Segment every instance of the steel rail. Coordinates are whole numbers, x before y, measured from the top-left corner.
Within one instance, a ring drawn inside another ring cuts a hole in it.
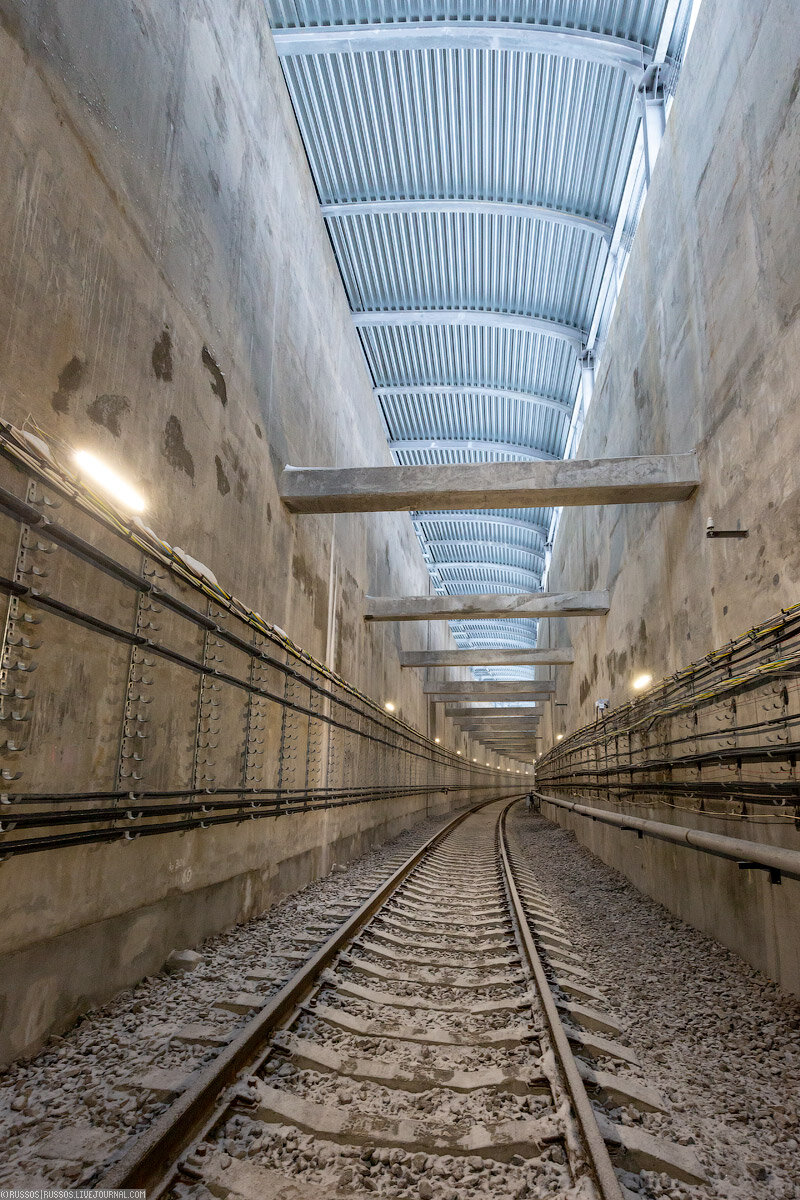
[[[506,888],[518,931],[519,939],[544,1012],[557,1063],[560,1068],[579,1128],[585,1156],[602,1200],[623,1200],[623,1194],[606,1145],[601,1133],[556,1006],[544,968],[529,926],[523,903],[518,890],[510,857],[506,824],[507,815],[515,800],[503,809],[498,822],[498,849]]]
[[[198,1079],[169,1106],[159,1119],[137,1139],[127,1153],[95,1185],[96,1189],[146,1188],[149,1200],[157,1200],[171,1180],[177,1160],[197,1137],[210,1129],[230,1106],[230,1086],[245,1069],[251,1068],[273,1032],[294,1013],[313,988],[319,976],[368,921],[384,904],[428,853],[449,836],[465,819],[499,798],[494,797],[460,813],[429,839],[383,882],[291,978],[258,1014],[200,1075]]]

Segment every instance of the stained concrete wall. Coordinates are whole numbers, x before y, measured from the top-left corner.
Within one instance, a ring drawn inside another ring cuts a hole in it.
[[[646,669],[658,680],[798,599],[800,483],[796,465],[800,456],[800,241],[798,237],[800,134],[800,7],[790,0],[703,0],[602,358],[578,456],[586,458],[697,450],[703,484],[693,502],[564,511],[555,543],[549,581],[551,590],[609,587],[612,607],[608,617],[550,622],[543,641],[575,647],[575,666],[556,672],[562,727],[567,733],[594,719],[594,700],[609,696],[612,706],[629,698],[632,674]],[[719,528],[747,527],[747,540],[706,540],[705,525],[710,515]]]
[[[394,698],[409,719],[424,727],[427,717],[415,673],[397,671],[397,643],[424,644],[425,630],[364,624],[359,615],[364,591],[429,590],[429,581],[407,516],[290,518],[277,499],[276,476],[286,462],[340,466],[391,461],[364,364],[261,3],[247,0],[221,7],[208,0],[168,6],[113,0],[98,7],[73,0],[3,1],[0,113],[2,240],[0,327],[3,415],[20,420],[31,413],[47,431],[95,451],[130,477],[148,498],[147,524],[209,564],[222,582],[367,693]]]
[[[800,492],[800,242],[798,238],[800,135],[800,8],[790,0],[703,0],[603,355],[578,455],[585,458],[684,451],[697,447],[702,483],[695,500],[683,504],[564,510],[556,540],[548,585],[552,590],[609,587],[612,607],[607,617],[550,622],[542,642],[575,647],[575,666],[556,672],[558,709],[550,708],[543,724],[545,750],[559,731],[569,733],[595,719],[594,700],[609,696],[612,707],[629,699],[633,674],[647,670],[660,679],[798,600]],[[585,845],[678,915],[709,933],[793,991],[800,990],[796,931],[800,900],[796,883],[771,886],[761,873],[739,872],[734,865],[607,827],[550,807],[545,814],[572,829]],[[636,814],[760,840],[765,834],[759,820],[731,825],[657,805]],[[719,528],[747,528],[746,540],[706,540],[705,525],[711,515]],[[790,821],[769,834],[794,850],[800,848],[800,834]]]
[[[390,462],[366,370],[260,0],[155,4],[144,0],[0,0],[0,413],[19,425],[30,415],[49,433],[100,455],[139,487],[148,499],[147,524],[213,568],[221,583],[369,695],[394,700],[406,720],[427,732],[431,719],[417,672],[399,670],[397,649],[452,645],[447,628],[365,624],[361,618],[363,593],[427,592],[431,586],[407,515],[291,517],[280,507],[275,480],[284,463],[345,466]],[[191,942],[260,909],[325,868],[330,854],[343,858],[396,831],[426,810],[424,798],[188,835],[150,838],[146,847],[92,846],[9,861],[0,874],[5,1054],[29,1050],[48,1031],[160,963],[172,945]],[[59,727],[64,748],[85,743],[84,704],[64,704]],[[81,690],[83,661],[75,646],[61,655],[60,670]],[[450,727],[435,730],[452,749],[470,750]],[[62,791],[70,782],[60,774],[49,786]],[[40,672],[41,704],[48,687]]]
[[[105,1001],[118,990],[160,970],[171,947],[195,946],[210,934],[265,911],[284,896],[327,873],[333,864],[350,860],[427,816],[445,815],[479,798],[464,792],[362,804],[266,820],[240,827],[147,839],[132,843],[72,848],[45,859],[36,871],[28,858],[18,891],[3,890],[4,921],[0,949],[0,1063],[34,1051],[48,1033],[64,1030],[83,1011]]]

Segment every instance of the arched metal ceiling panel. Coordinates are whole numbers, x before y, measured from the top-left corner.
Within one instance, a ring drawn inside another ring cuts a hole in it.
[[[422,385],[401,385],[394,387],[379,387],[374,390],[378,400],[401,400],[434,399],[438,403],[454,398],[462,403],[474,399],[505,401],[527,406],[552,409],[560,416],[569,418],[571,414],[571,405],[562,399],[518,391],[464,383],[456,385],[444,385],[433,383]]]
[[[519,619],[511,621],[494,620],[490,621],[470,621],[452,622],[451,627],[456,643],[465,648],[488,648],[499,647],[528,649],[536,646],[538,625],[536,620]]]
[[[593,31],[636,43],[650,49],[655,48],[661,29],[668,0],[640,3],[635,0],[270,0],[269,9],[273,29],[297,28],[368,23],[411,23],[421,21],[483,21],[491,25],[519,24]]]
[[[544,558],[543,551],[531,548],[507,545],[499,541],[474,542],[457,540],[428,541],[427,548],[431,554],[433,563],[437,565],[473,562],[494,564],[498,562],[498,554],[502,555],[501,561],[504,565],[529,570],[538,565],[540,569]]]
[[[414,385],[451,380],[502,387],[506,386],[523,392],[562,396],[574,402],[581,372],[575,353],[565,341],[539,334],[477,326],[437,326],[409,325],[396,327],[373,327],[362,330],[362,340],[370,369],[377,386],[390,386],[405,383]]]
[[[495,441],[507,444],[536,448],[562,458],[569,422],[569,411],[564,407],[557,409],[531,404],[515,397],[498,397],[461,393],[443,396],[432,391],[415,395],[395,394],[378,398],[390,444],[413,439],[426,439],[432,442],[458,439],[466,444],[470,441]]]
[[[375,199],[480,198],[539,204],[606,220],[615,220],[625,180],[618,164],[630,161],[636,130],[637,106],[634,88],[626,75],[608,66],[548,55],[466,50],[408,51],[404,53],[349,53],[284,59],[283,65],[322,203]]]
[[[432,448],[424,443],[417,447],[402,449],[393,449],[393,455],[398,465],[430,465],[453,464],[472,462],[504,462],[521,461],[525,456],[508,451],[492,451],[474,448],[469,449],[465,440],[463,447],[436,447]],[[552,459],[556,456],[549,453],[538,454],[538,457]]]
[[[575,454],[581,353],[602,343],[614,306],[618,281],[638,221],[645,190],[639,85],[653,82],[674,91],[695,0],[266,0],[284,72],[395,462],[413,464],[507,461]],[[444,594],[538,590],[554,519],[553,509],[411,514],[437,592]],[[478,647],[536,645],[536,619],[451,622],[457,645]],[[501,677],[490,669],[476,668],[483,678]]]
[[[465,436],[457,439],[430,440],[427,436],[389,442],[396,464],[430,464],[442,462],[454,463],[483,461],[490,462],[501,461],[558,460],[560,456],[539,447],[477,439]]]
[[[544,544],[549,528],[549,510],[540,508],[528,510],[519,509],[461,512],[452,510],[440,512],[418,511],[411,514],[415,524],[425,526],[426,534],[432,530],[432,536],[442,536],[435,531],[452,529],[463,532],[468,537],[476,527],[488,538],[496,536],[498,529],[511,530],[528,538],[534,535]]]
[[[608,253],[606,241],[583,230],[537,220],[469,214],[438,214],[429,213],[330,218],[328,226],[353,311],[467,309],[549,317],[580,330],[590,326]]]

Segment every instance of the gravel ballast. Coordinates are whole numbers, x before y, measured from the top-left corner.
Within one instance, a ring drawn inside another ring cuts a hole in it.
[[[670,1124],[682,1142],[693,1145],[709,1176],[708,1194],[721,1200],[793,1200],[800,1197],[800,1002],[709,937],[682,922],[581,846],[570,832],[518,807],[510,820],[514,838],[569,935],[592,979],[609,999],[631,1045],[641,1060],[643,1078],[669,1100]]]
[[[681,922],[580,846],[572,834],[517,806],[509,822],[514,846],[553,909],[592,983],[599,989],[641,1064],[631,1073],[665,1097],[666,1113],[619,1109],[616,1117],[695,1150],[710,1180],[695,1187],[647,1172],[623,1177],[632,1196],[665,1200],[800,1200],[800,1003],[711,939]],[[439,817],[421,824],[346,868],[338,867],[258,918],[210,939],[190,952],[178,947],[163,970],[86,1016],[32,1059],[15,1063],[0,1076],[0,1186],[91,1186],[173,1099],[196,1070],[204,1067],[364,898],[445,821]],[[461,1200],[487,1196],[551,1197],[565,1192],[565,1169],[554,1147],[534,1164],[502,1167],[397,1150],[338,1148],[284,1127],[260,1126],[237,1115],[217,1149],[234,1162],[244,1159],[297,1180],[309,1195],[367,1194],[409,1195]],[[288,1093],[330,1105],[356,1107],[373,1116],[401,1113],[401,1094],[376,1083],[339,1080],[308,1065],[298,1072],[279,1055],[274,1064]],[[545,1113],[545,1098],[501,1096],[484,1090],[448,1097],[435,1090],[417,1095],[418,1117],[451,1120],[458,1126]],[[411,1048],[404,1051],[410,1071],[417,1055],[443,1066],[478,1069],[499,1060],[481,1048]],[[391,1064],[399,1054],[393,1041],[356,1039],[331,1027],[326,1044]],[[337,979],[381,989],[357,965],[386,963],[368,941],[337,968]],[[457,975],[476,968],[433,928],[424,939]],[[390,984],[394,994],[435,995],[421,968],[410,967],[407,981]],[[406,1008],[385,1014],[400,1024],[428,1028],[431,1014]],[[443,979],[437,995],[458,1006],[462,994]],[[504,1000],[510,988],[487,983],[483,999]],[[510,1015],[499,1011],[480,1018],[486,1027],[507,1025]],[[199,1183],[177,1191],[189,1200],[211,1196]],[[315,1023],[304,1015],[297,1032],[316,1039]],[[352,997],[347,1010],[369,1017],[371,1007]],[[437,1027],[458,1022],[445,1010],[436,1013]],[[322,997],[335,1007],[342,1002],[328,986]],[[499,1055],[509,1065],[521,1058],[518,1049]]]
[[[128,1142],[160,1115],[195,1070],[206,1066],[256,1012],[256,1007],[282,987],[302,963],[387,876],[450,819],[440,816],[422,822],[346,867],[334,866],[331,872],[273,907],[267,914],[211,938],[196,949],[199,961],[179,948],[157,976],[148,977],[107,1004],[86,1014],[63,1036],[53,1037],[39,1054],[6,1067],[0,1076],[0,1186],[90,1187],[123,1152]]]

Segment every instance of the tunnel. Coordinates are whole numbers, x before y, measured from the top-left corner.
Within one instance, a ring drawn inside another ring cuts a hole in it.
[[[0,0],[0,1200],[486,1200],[796,1200],[800,1184],[800,5],[781,0]]]

